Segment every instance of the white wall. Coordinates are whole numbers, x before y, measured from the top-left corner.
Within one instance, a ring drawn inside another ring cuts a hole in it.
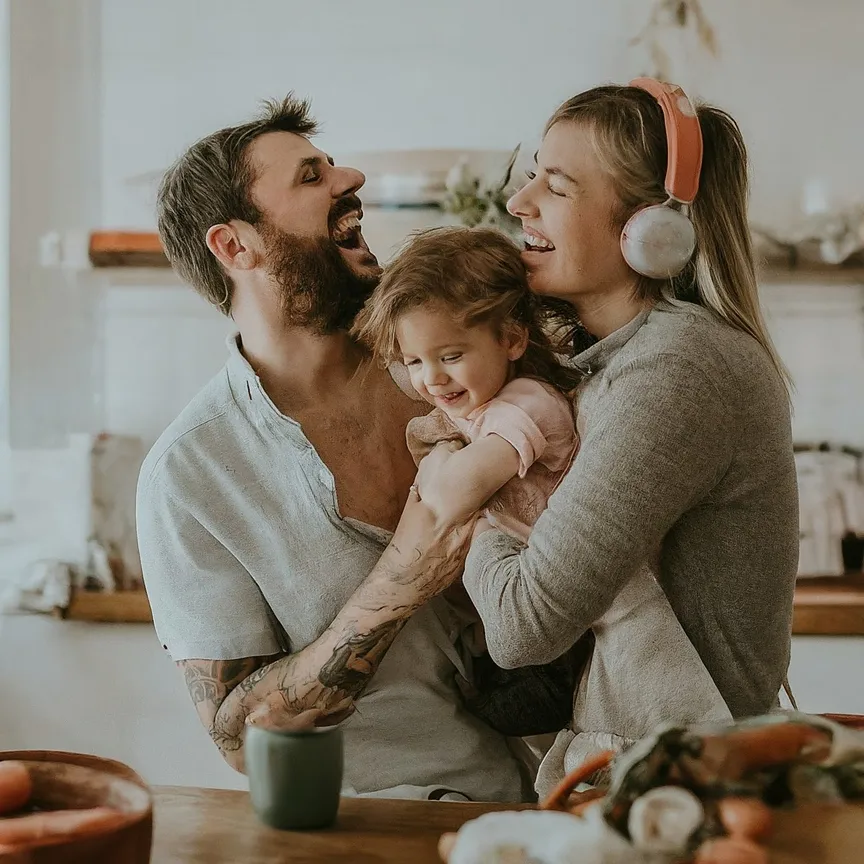
[[[113,0],[105,3],[102,21],[102,216],[108,225],[152,225],[149,190],[127,182],[140,174],[162,170],[194,138],[251,115],[261,98],[282,96],[289,88],[313,98],[315,112],[325,122],[322,144],[334,154],[367,149],[423,147],[509,148],[519,140],[535,137],[557,103],[586,87],[609,80],[623,81],[647,69],[644,55],[626,46],[647,15],[649,0],[554,0],[532,5],[514,0],[443,0],[428,4],[373,0],[360,5],[344,0],[316,3],[258,0],[253,4],[183,0]],[[722,56],[715,62],[693,57],[675,67],[682,83],[731,111],[745,130],[754,164],[754,214],[760,221],[783,223],[798,204],[802,183],[819,176],[838,197],[864,193],[864,162],[860,157],[864,118],[860,111],[864,6],[859,0],[759,0],[703,0],[703,7],[716,28]]]
[[[11,79],[11,298],[11,434],[13,447],[63,447],[68,433],[97,429],[101,385],[94,364],[100,329],[94,315],[98,305],[99,277],[39,267],[39,238],[53,231],[86,231],[100,222],[100,0],[10,0],[12,41],[9,56]]]

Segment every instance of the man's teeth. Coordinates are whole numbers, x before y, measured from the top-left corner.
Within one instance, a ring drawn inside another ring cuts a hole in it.
[[[545,239],[535,235],[525,232],[523,232],[522,238],[525,245],[536,248],[552,250],[555,248],[553,244]]]
[[[360,228],[360,218],[355,214],[349,214],[338,221],[334,227],[334,233],[340,234]]]

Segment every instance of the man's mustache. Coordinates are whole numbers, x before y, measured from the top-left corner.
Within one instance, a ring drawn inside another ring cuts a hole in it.
[[[329,219],[329,224],[331,228],[341,217],[351,212],[362,209],[362,203],[358,196],[353,194],[349,194],[337,200],[334,204],[330,212]]]

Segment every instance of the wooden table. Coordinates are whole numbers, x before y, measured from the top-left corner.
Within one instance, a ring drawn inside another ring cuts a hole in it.
[[[436,846],[441,833],[458,829],[464,822],[492,810],[513,809],[505,805],[474,804],[376,799],[343,799],[337,827],[327,831],[306,833],[277,831],[261,825],[253,814],[246,792],[185,787],[155,787],[155,840],[150,864],[310,864],[320,862],[352,862],[356,864],[440,864]],[[791,814],[778,814],[772,864],[858,864],[864,861],[864,806],[838,809],[815,808]]]
[[[154,840],[151,864],[293,864],[349,862],[356,864],[378,864],[382,862],[403,862],[407,864],[441,864],[436,849],[441,833],[456,830],[465,822],[489,811],[514,809],[507,805],[478,804],[382,799],[344,798],[341,803],[337,826],[325,832],[284,832],[269,828],[258,822],[251,808],[248,794],[242,791],[155,786]]]

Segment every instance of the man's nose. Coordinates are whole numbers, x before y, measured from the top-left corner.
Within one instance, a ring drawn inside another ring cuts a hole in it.
[[[333,170],[336,172],[336,181],[334,185],[334,197],[341,197],[351,194],[355,194],[365,184],[366,178],[362,172],[353,168],[341,166]]]

